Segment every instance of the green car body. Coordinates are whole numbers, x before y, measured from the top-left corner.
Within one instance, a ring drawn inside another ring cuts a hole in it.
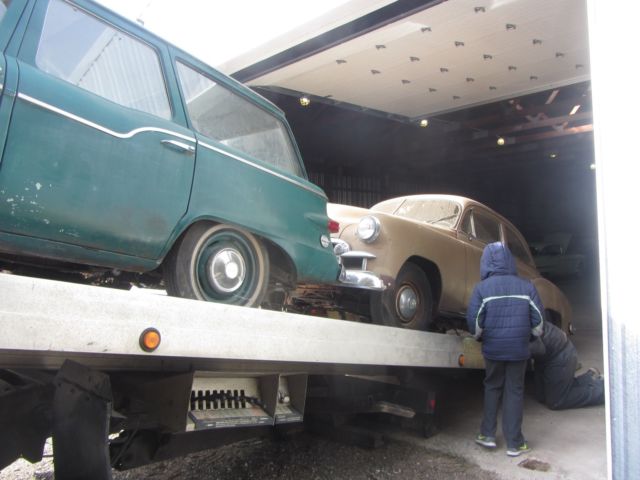
[[[159,268],[194,224],[228,225],[258,240],[270,257],[272,277],[279,271],[281,276],[270,282],[336,283],[341,269],[330,244],[325,192],[308,181],[295,141],[282,112],[259,95],[131,22],[88,0],[12,0],[0,24],[0,81],[2,85],[0,109],[0,251],[11,256],[38,257],[129,272],[146,272]],[[257,138],[271,128],[266,148],[253,138],[243,138],[247,148],[223,138],[228,129],[242,130],[250,119],[258,119],[253,136]],[[121,73],[123,60],[132,64],[132,77],[139,76],[145,82],[157,75],[157,82],[142,86],[126,77],[119,80],[126,88],[100,84]],[[80,56],[78,44],[93,42],[92,64]],[[218,110],[205,111],[209,97],[221,102]],[[269,157],[269,151],[284,152],[287,162]],[[139,91],[150,97],[131,98]]]

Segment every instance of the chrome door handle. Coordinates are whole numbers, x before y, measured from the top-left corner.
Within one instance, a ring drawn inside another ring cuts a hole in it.
[[[195,151],[195,147],[179,141],[175,140],[168,140],[164,139],[166,140],[161,140],[162,145],[168,148],[178,151],[182,153],[193,154]]]

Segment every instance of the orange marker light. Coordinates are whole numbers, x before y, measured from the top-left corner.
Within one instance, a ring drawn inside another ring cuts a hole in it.
[[[147,352],[151,352],[157,349],[161,341],[161,337],[160,333],[157,329],[153,328],[147,328],[141,333],[139,341],[140,346],[143,350]]]
[[[465,359],[463,354],[460,354],[458,360],[459,365],[460,367],[464,367]]]

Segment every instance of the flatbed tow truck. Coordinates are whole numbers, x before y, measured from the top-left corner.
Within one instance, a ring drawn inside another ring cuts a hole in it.
[[[21,457],[33,462],[41,460],[45,440],[52,436],[56,478],[111,479],[112,468],[126,469],[255,436],[264,436],[299,423],[306,417],[341,416],[361,412],[382,413],[405,419],[419,419],[426,435],[431,430],[435,409],[435,391],[429,379],[434,372],[482,367],[477,343],[456,335],[413,331],[362,323],[212,303],[11,275],[0,273],[0,469]]]

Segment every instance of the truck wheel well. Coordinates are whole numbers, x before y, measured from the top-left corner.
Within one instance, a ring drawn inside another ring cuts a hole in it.
[[[442,291],[442,281],[440,272],[436,264],[424,258],[416,256],[412,256],[406,261],[415,264],[425,272],[429,281],[432,293],[434,313],[434,318],[436,318],[439,310],[439,303]]]

